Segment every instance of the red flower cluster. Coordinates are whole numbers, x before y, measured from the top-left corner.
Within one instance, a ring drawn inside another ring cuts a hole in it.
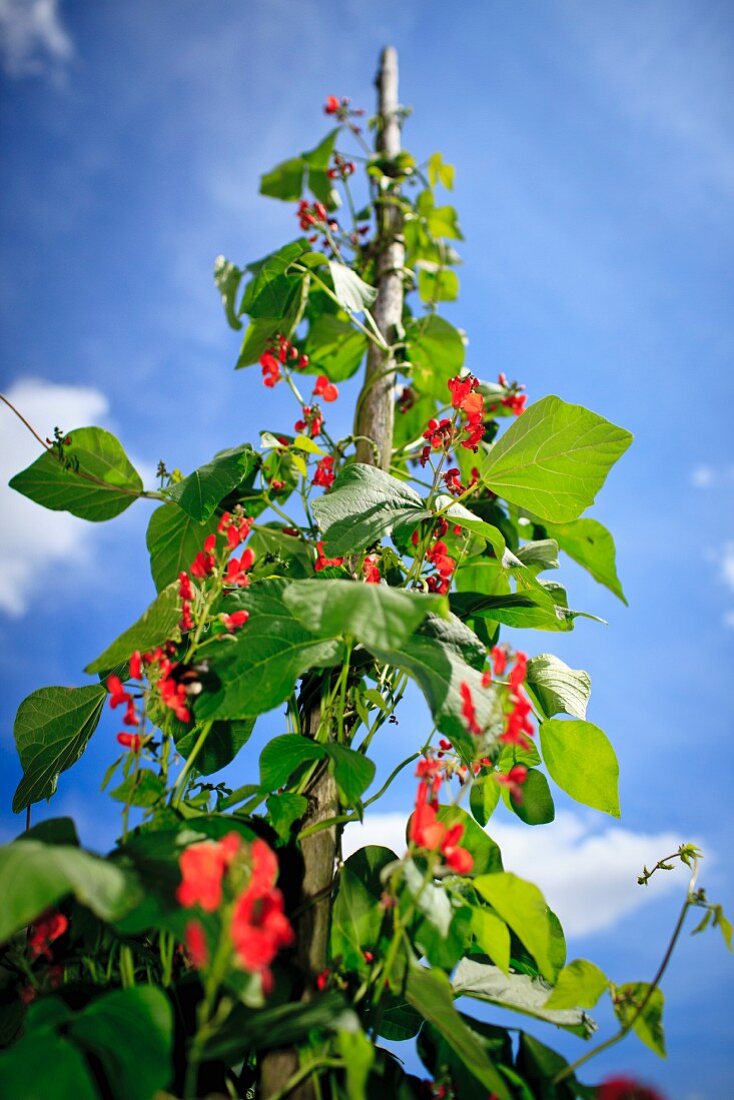
[[[525,411],[526,395],[518,392],[526,387],[515,382],[509,387],[511,391],[501,399],[501,405],[511,410],[515,416],[519,415]],[[504,388],[508,388],[508,384],[506,376],[503,371],[498,376],[498,384]],[[491,411],[495,410],[496,406],[492,406]]]
[[[334,166],[327,171],[327,175],[331,180],[340,179],[345,180],[355,172],[355,166],[354,162],[348,161],[340,153],[334,153]]]
[[[220,619],[230,633],[242,626],[249,620],[249,613],[245,610],[240,610],[229,614],[224,613],[220,614]]]
[[[303,419],[299,419],[294,426],[294,431],[302,433],[307,431],[311,438],[315,438],[322,433],[323,421],[323,416],[318,406],[303,406]]]
[[[255,561],[255,555],[253,550],[248,547],[243,552],[240,559],[233,558],[228,563],[224,578],[224,583],[229,586],[240,587],[247,587],[250,583],[250,579],[248,573]]]
[[[605,1079],[598,1088],[596,1094],[597,1100],[663,1100],[662,1096],[658,1091],[642,1084],[633,1078],[622,1075],[617,1075]]]
[[[468,850],[461,847],[459,843],[463,835],[464,826],[459,823],[448,827],[438,820],[438,794],[443,778],[441,761],[424,758],[419,762],[416,774],[421,780],[417,794],[415,808],[410,820],[408,833],[410,841],[419,847],[431,851],[439,851],[448,867],[459,874],[468,874],[473,868],[473,858]]]
[[[328,490],[333,484],[336,476],[333,469],[334,461],[333,456],[327,455],[317,462],[316,469],[312,481],[313,486],[322,487]]]
[[[252,527],[252,519],[242,514],[238,514],[233,517],[230,512],[225,511],[220,520],[217,528],[218,532],[225,535],[229,547],[232,551],[237,548],[239,544],[248,538]]]
[[[476,467],[472,468],[471,475],[472,479],[468,485],[464,485],[461,481],[460,469],[454,467],[446,471],[442,476],[447,489],[452,495],[460,496],[467,492],[475,487],[479,480],[479,472]]]
[[[269,388],[273,388],[281,378],[281,367],[290,361],[292,366],[302,369],[308,366],[309,360],[307,355],[299,353],[298,349],[284,335],[278,334],[260,357],[259,361],[262,371],[264,384]]]
[[[107,678],[106,686],[110,694],[109,700],[109,704],[112,709],[116,709],[120,705],[125,705],[126,709],[123,719],[124,724],[132,726],[139,726],[139,719],[137,714],[133,697],[129,692],[125,690],[119,677],[115,675],[112,675]]]
[[[328,115],[336,115],[342,122],[350,116],[361,116],[365,114],[364,109],[355,109],[349,107],[350,101],[349,97],[341,97],[330,95],[326,98],[324,109],[324,113]]]
[[[323,541],[316,542],[317,554],[317,559],[314,565],[315,572],[319,572],[330,566],[338,567],[344,564],[344,557],[339,557],[329,558],[325,556],[324,549],[324,545]]]
[[[325,226],[334,231],[338,230],[338,222],[329,216],[325,206],[321,202],[309,203],[302,199],[298,204],[296,215],[299,220],[299,227],[305,231],[313,227],[321,231]]]
[[[326,375],[318,375],[313,392],[314,396],[322,397],[325,402],[329,403],[334,401],[338,398],[339,394],[338,388],[333,384],[329,380]]]
[[[445,595],[450,589],[453,574],[456,568],[456,560],[448,554],[448,549],[441,537],[448,532],[448,523],[441,516],[434,531],[435,541],[427,550],[425,556],[427,561],[435,567],[436,574],[429,577],[427,583],[430,591]]]
[[[53,909],[47,909],[34,921],[28,937],[28,947],[33,958],[44,957],[50,961],[53,957],[50,945],[64,934],[68,928],[69,922],[65,915]]]
[[[527,669],[527,656],[521,652],[517,652],[514,666],[509,677],[509,682],[511,710],[507,718],[505,731],[500,735],[500,741],[510,744],[516,744],[525,748],[530,747],[526,735],[533,735],[534,730],[529,717],[532,709],[530,702],[522,689],[522,685],[526,677]]]
[[[372,554],[365,557],[362,564],[362,573],[366,583],[375,584],[380,584],[381,577],[378,565],[379,559],[377,554]]]
[[[454,432],[451,420],[447,418],[437,419],[432,417],[428,422],[427,428],[423,433],[423,438],[429,441],[422,449],[419,461],[423,468],[427,464],[432,450],[443,450],[448,451],[454,439]]]
[[[275,887],[278,871],[277,859],[266,843],[258,838],[252,842],[252,870],[250,882],[236,903],[231,926],[233,945],[239,962],[247,970],[262,973],[264,984],[270,984],[269,966],[281,948],[289,946],[293,941],[293,930],[285,914],[282,893]]]
[[[484,417],[485,413],[483,397],[480,393],[476,392],[479,382],[473,375],[468,374],[462,377],[454,377],[448,381],[448,386],[452,396],[452,406],[462,412],[465,421],[464,426],[467,433],[467,438],[461,440],[461,446],[472,450],[476,450],[484,435]]]
[[[204,579],[216,570],[217,560],[214,552],[216,548],[216,535],[212,533],[205,540],[203,550],[198,552],[190,567],[190,572],[192,576],[198,579]]]
[[[213,912],[220,906],[222,899],[222,881],[225,872],[240,850],[240,835],[232,831],[219,841],[204,841],[188,846],[178,859],[183,880],[176,891],[177,899],[181,905],[187,908],[197,904],[206,912]]]
[[[528,770],[526,766],[522,765],[514,765],[506,775],[496,771],[495,775],[496,781],[507,787],[510,794],[514,801],[519,802],[522,800],[522,786],[525,782],[527,778]]]
[[[185,631],[189,631],[193,629],[194,625],[191,608],[193,597],[193,591],[190,579],[186,572],[181,572],[178,577],[179,583],[179,589],[178,593],[182,603],[182,618],[180,624],[181,629]]]
[[[462,700],[462,714],[466,723],[467,727],[471,733],[480,736],[483,731],[477,720],[475,708],[470,687],[465,681],[460,684],[460,692]]]

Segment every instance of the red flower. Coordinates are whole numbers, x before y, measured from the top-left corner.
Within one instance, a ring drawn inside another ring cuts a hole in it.
[[[314,396],[322,397],[325,402],[329,403],[334,401],[338,398],[339,394],[338,388],[333,384],[329,380],[325,375],[318,375],[313,392]]]
[[[270,351],[266,351],[260,357],[259,361],[262,371],[264,385],[269,388],[273,388],[281,378],[280,366],[277,360]]]
[[[199,579],[203,579],[214,572],[217,563],[214,551],[216,547],[216,535],[212,534],[205,539],[203,550],[199,552],[190,567],[190,571],[191,575]],[[179,594],[182,590],[181,574],[179,577]],[[192,597],[189,596],[184,598],[190,599]]]
[[[343,565],[344,561],[344,557],[329,558],[325,556],[324,549],[324,545],[323,541],[316,542],[317,554],[317,559],[314,565],[315,571],[319,572],[328,567],[332,566],[337,567]]]
[[[52,909],[46,909],[33,923],[32,929],[28,938],[28,946],[33,958],[43,956],[49,960],[53,959],[50,944],[65,934],[69,924],[68,919],[64,914]]]
[[[323,417],[318,407],[303,406],[303,418],[295,422],[294,429],[297,432],[308,431],[309,437],[314,438],[321,433],[323,425]]]
[[[181,572],[178,577],[179,581],[179,598],[186,600],[193,600],[193,592],[190,580],[186,572]]]
[[[482,674],[482,679],[481,683],[483,688],[489,688],[492,682],[492,674],[491,669],[486,669]]]
[[[188,631],[194,629],[194,623],[191,611],[191,603],[185,599],[182,604],[182,617],[180,623],[181,630]]]
[[[460,691],[462,699],[462,714],[470,732],[476,735],[481,735],[482,729],[477,720],[471,690],[469,686],[465,681],[460,684]]]
[[[449,379],[447,384],[451,395],[451,403],[454,408],[463,408],[464,403],[478,384],[478,380],[470,374],[461,377],[457,376]]]
[[[132,697],[123,687],[122,683],[119,677],[115,675],[111,675],[107,678],[106,685],[110,694],[109,703],[110,707],[114,709],[119,705],[125,704],[126,705],[131,701]]]
[[[294,936],[292,927],[284,912],[282,893],[276,889],[261,893],[246,889],[236,903],[232,919],[231,932],[234,949],[240,963],[247,971],[262,972],[266,971],[280,949],[289,946],[293,941]]]
[[[507,662],[507,654],[506,650],[498,646],[494,646],[491,651],[491,656],[495,675],[499,676],[503,674],[506,668]]]
[[[129,749],[134,752],[139,752],[142,746],[142,739],[140,735],[127,732],[121,732],[117,734],[116,741],[122,746]]]
[[[331,972],[329,968],[325,968],[317,974],[315,981],[316,989],[320,992],[325,991],[328,987]]]
[[[230,586],[245,587],[250,584],[250,579],[248,573],[254,563],[255,557],[253,550],[248,547],[244,551],[240,559],[233,559],[228,562],[225,578],[225,583]]]
[[[442,844],[446,831],[445,825],[438,821],[436,807],[425,799],[426,786],[422,783],[419,787],[417,803],[409,823],[409,839],[418,846],[430,851],[437,850]]]
[[[193,965],[197,968],[201,968],[205,966],[209,956],[208,947],[205,934],[201,924],[197,921],[192,920],[187,923],[185,931],[184,944],[187,953]]]
[[[527,395],[517,393],[506,396],[501,400],[501,404],[505,407],[510,408],[516,417],[525,411],[525,404],[527,399]]]
[[[519,803],[522,799],[522,791],[521,789],[527,778],[528,770],[526,766],[522,765],[514,765],[507,774],[495,773],[496,781],[507,787],[512,798]]]
[[[245,610],[239,610],[231,614],[221,613],[220,619],[230,633],[242,626],[249,620],[249,613]]]
[[[174,711],[177,718],[183,722],[189,722],[191,717],[187,702],[187,698],[185,685],[171,678],[170,674],[178,665],[166,663],[165,670],[157,686],[163,703]]]
[[[179,858],[179,864],[182,875],[182,881],[176,892],[177,899],[181,905],[187,908],[197,904],[205,911],[212,912],[218,908],[222,899],[222,879],[225,871],[232,861],[240,848],[240,836],[234,832],[228,834],[218,842],[204,841],[191,845],[182,852]]]
[[[129,665],[129,674],[132,679],[141,680],[142,678],[142,661],[140,652],[136,650],[133,653],[130,658]]]
[[[341,104],[339,97],[332,95],[327,97],[324,108],[324,113],[329,114],[335,114],[339,111]]]
[[[622,1075],[616,1075],[606,1079],[598,1088],[596,1094],[597,1100],[663,1100],[662,1095],[657,1091],[642,1084],[633,1078]]]
[[[123,719],[124,725],[135,726],[139,725],[139,721],[134,702],[131,698],[127,703],[126,712]]]
[[[376,554],[366,556],[362,564],[362,573],[366,583],[373,584],[379,584],[381,579],[379,568],[377,564],[379,560]]]
[[[218,524],[217,528],[220,533],[225,534],[229,548],[233,550],[249,536],[253,520],[245,516],[238,516],[233,519],[229,512],[225,512],[222,516]]]
[[[327,455],[318,461],[312,482],[313,486],[319,486],[328,489],[333,485],[335,478],[335,474],[333,470],[334,460],[333,456]]]
[[[468,874],[473,868],[473,857],[469,851],[460,847],[458,843],[464,832],[464,825],[456,824],[449,828],[441,846],[441,850],[447,865],[458,874]]]

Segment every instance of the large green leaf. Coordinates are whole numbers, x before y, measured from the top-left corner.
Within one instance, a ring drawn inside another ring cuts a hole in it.
[[[285,734],[270,740],[260,755],[260,776],[262,789],[273,791],[284,785],[302,764],[321,759],[329,759],[338,789],[346,805],[354,805],[375,776],[375,764],[362,754],[348,747],[330,743],[322,743],[298,734]]]
[[[327,743],[323,746],[331,762],[331,767],[342,802],[347,806],[355,806],[372,781],[376,770],[374,762],[361,753],[349,747],[333,743]]]
[[[239,317],[239,311],[236,298],[243,275],[243,271],[220,254],[215,260],[214,269],[214,276],[215,284],[221,295],[227,320],[231,328],[239,331],[242,327],[242,323]]]
[[[534,768],[529,768],[524,782],[521,789],[519,797],[512,797],[506,790],[502,792],[506,803],[521,820],[529,825],[536,825],[547,824],[553,821],[555,817],[555,809],[553,800],[546,777],[543,773]]]
[[[591,680],[589,674],[583,670],[572,669],[557,657],[551,654],[541,654],[529,659],[527,666],[526,686],[544,717],[550,718],[559,713],[565,713],[582,720],[586,718],[586,709],[591,691]]]
[[[502,871],[502,859],[499,847],[465,810],[456,805],[450,804],[439,807],[438,819],[449,828],[460,823],[463,829],[460,845],[471,853],[474,862],[471,873],[473,876]]]
[[[245,443],[236,447],[219,452],[212,460],[169,488],[169,496],[193,519],[201,523],[210,517],[219,503],[252,471],[259,459],[249,443]]]
[[[361,551],[377,542],[399,524],[415,522],[428,517],[422,497],[406,484],[375,467],[357,463],[346,467],[338,476],[330,492],[313,502],[312,508],[323,534],[328,554],[341,555]]]
[[[93,1083],[100,1072],[104,1082],[104,1095],[116,1100],[147,1100],[170,1083],[172,1068],[173,1015],[169,1000],[163,991],[150,985],[141,985],[134,988],[113,990],[102,994],[78,1012],[73,1012],[63,1001],[46,999],[30,1007],[22,1040],[0,1057],[0,1076],[9,1089],[7,1096],[32,1097],[52,1096],[61,1100],[84,1100],[101,1095]],[[47,1081],[49,1063],[54,1071],[53,1081]],[[84,1056],[92,1056],[92,1065]]]
[[[616,817],[620,816],[618,788],[619,767],[615,752],[605,733],[598,727],[588,722],[574,720],[550,719],[540,725],[540,741],[543,758],[549,773],[556,783],[575,800]]]
[[[222,686],[200,695],[195,705],[197,719],[214,718],[244,718],[268,711],[284,702],[292,692],[299,677],[310,667],[326,667],[338,660],[340,644],[309,631],[298,621],[284,601],[285,582],[271,579],[227,596],[227,607],[232,611],[243,609],[249,611],[250,619],[234,638],[225,638],[208,647],[208,658]]]
[[[249,739],[254,728],[256,718],[241,720],[223,720],[213,722],[202,748],[196,758],[196,768],[199,773],[209,775],[222,769],[233,760]],[[177,738],[176,749],[186,760],[197,742],[201,732],[201,728],[195,725],[186,731],[183,737]]]
[[[559,974],[553,991],[546,1003],[546,1007],[556,1009],[581,1008],[593,1008],[610,983],[603,971],[593,963],[583,958],[570,962]]]
[[[614,1009],[621,1024],[626,1026],[633,1020],[632,1029],[645,1045],[662,1058],[666,1057],[665,1035],[662,1021],[664,1004],[664,995],[661,989],[657,988],[651,994],[642,1012],[638,1016],[638,1008],[648,995],[649,983],[638,982],[625,984],[615,988]]]
[[[63,446],[65,465],[60,461],[55,452],[46,451],[29,467],[12,478],[9,486],[49,510],[62,510],[89,521],[100,522],[117,516],[132,504],[143,492],[143,484],[119,442],[112,434],[98,427],[74,429],[68,436],[70,443]]]
[[[339,579],[327,580],[295,581],[284,590],[284,603],[298,621],[313,632],[324,637],[350,636],[370,648],[400,647],[430,612],[447,614],[447,601],[441,597],[395,589],[382,584],[368,584]]]
[[[474,1033],[466,1025],[454,1006],[451,985],[443,972],[413,965],[408,969],[405,993],[406,999],[430,1023],[434,1026],[476,1079],[500,1100],[510,1100],[510,1093],[503,1078],[492,1064],[486,1052]]]
[[[590,573],[592,577],[620,598],[623,603],[628,604],[616,571],[616,550],[612,535],[601,523],[591,518],[583,518],[574,522],[563,524],[546,524],[547,531],[557,542],[560,548]]]
[[[499,872],[480,876],[474,879],[474,887],[492,906],[526,947],[535,960],[541,973],[550,981],[554,981],[556,970],[552,957],[552,943],[553,933],[547,904],[540,890],[534,885],[509,872]]]
[[[508,974],[510,967],[510,933],[506,924],[490,908],[480,907],[475,905],[472,910],[471,929],[480,951],[490,957],[493,961],[504,973]]]
[[[160,506],[151,515],[146,534],[146,542],[150,557],[151,572],[158,591],[175,581],[180,572],[188,570],[208,535],[216,531],[218,516],[212,516],[204,525],[195,521],[176,504],[171,503]]]
[[[374,302],[377,295],[376,289],[366,283],[349,267],[342,263],[334,261],[329,261],[329,269],[334,286],[334,292],[342,308],[348,313],[355,313],[362,312],[370,307]]]
[[[0,848],[0,896],[4,900],[0,912],[0,942],[4,942],[14,933],[29,924],[46,909],[56,904],[69,893],[103,920],[115,920],[133,907],[140,895],[137,881],[119,867],[74,846],[51,844],[29,839],[15,842]]]
[[[342,313],[338,315],[327,313],[321,315],[311,324],[303,350],[309,357],[310,361],[308,369],[309,373],[324,373],[333,381],[337,382],[345,380],[353,375],[359,367],[366,351],[368,342],[366,336],[354,328],[348,320],[342,320],[346,315]]]
[[[490,488],[504,499],[529,510],[542,519],[558,524],[575,520],[592,504],[611,467],[632,442],[631,434],[581,406],[567,404],[557,397],[548,396],[535,403],[516,419],[492,450],[483,471],[483,476]]]
[[[471,910],[468,905],[459,905],[451,898],[442,885],[425,881],[424,871],[411,858],[400,863],[404,896],[414,908],[414,925],[410,938],[420,954],[434,966],[451,969],[463,955],[470,934]]]
[[[13,797],[13,812],[19,812],[30,804],[52,796],[56,789],[59,774],[73,765],[82,754],[99,721],[106,696],[106,689],[100,683],[79,688],[49,687],[36,690],[21,703],[16,715],[13,732],[24,775]]]
[[[294,157],[280,163],[271,170],[261,176],[260,189],[260,194],[286,201],[297,201],[301,197],[303,186],[303,178],[305,167],[302,157]]]
[[[346,967],[365,971],[369,969],[363,954],[363,949],[375,949],[379,940],[384,914],[378,903],[384,890],[381,879],[382,870],[397,859],[395,852],[380,846],[368,846],[357,851],[346,860],[339,874],[339,885],[333,911],[331,933],[331,957],[341,956]]]
[[[566,594],[559,587],[546,592],[538,582],[533,582],[533,587],[525,588],[514,593],[510,592],[491,594],[467,591],[451,593],[450,598],[451,607],[462,619],[473,618],[486,619],[517,628],[566,632],[572,629],[577,612],[570,611],[561,603]],[[476,576],[476,570],[471,571]]]
[[[177,641],[180,637],[179,624],[181,616],[177,584],[171,584],[161,592],[138,620],[126,630],[96,659],[84,670],[90,673],[104,672],[126,662],[135,650],[145,652],[169,640]]]
[[[337,990],[330,990],[321,996],[315,996],[308,1002],[298,1002],[253,1009],[238,1005],[222,1025],[211,1033],[205,1048],[205,1058],[214,1060],[221,1059],[231,1064],[241,1062],[251,1049],[265,1050],[284,1047],[307,1042],[312,1032],[359,1031],[359,1019]]]
[[[553,987],[541,978],[533,978],[527,975],[513,973],[507,974],[498,967],[474,958],[465,958],[459,963],[452,980],[454,992],[457,996],[467,996],[492,1003],[556,1025],[586,1038],[595,1030],[595,1024],[585,1013],[577,1008],[547,1008],[546,1003]]]
[[[253,318],[264,318],[273,319],[286,317],[292,301],[299,291],[304,277],[302,273],[289,273],[290,265],[311,248],[305,240],[300,239],[289,243],[252,266],[248,264],[248,270],[254,271],[253,279],[246,286],[241,305],[241,310]]]
[[[407,326],[406,337],[408,356],[413,368],[412,375],[413,384],[419,393],[433,396],[444,405],[449,403],[448,379],[459,373],[464,361],[465,353],[464,343],[458,330],[442,317],[432,313],[412,322]]]

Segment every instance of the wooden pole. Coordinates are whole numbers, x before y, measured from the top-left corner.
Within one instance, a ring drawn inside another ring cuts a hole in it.
[[[341,850],[340,832],[335,826],[316,832],[302,840],[303,875],[299,905],[300,915],[295,921],[295,959],[304,979],[304,1000],[312,994],[315,977],[326,967],[333,905],[332,887],[337,858]],[[374,441],[380,459],[369,442],[359,442],[357,452],[358,461],[388,469],[392,450],[394,410],[394,359],[371,343],[358,408],[356,432]],[[401,212],[395,204],[388,202],[379,204],[377,212],[377,295],[373,315],[385,342],[391,344],[402,315],[404,250]],[[401,149],[398,95],[398,60],[395,48],[387,47],[382,52],[377,78],[379,123],[376,143],[378,152],[387,158],[395,158]],[[298,1069],[298,1052],[293,1048],[269,1052],[261,1062],[259,1096],[264,1099],[281,1093]],[[303,829],[335,817],[339,812],[338,795],[333,777],[325,767],[316,776],[307,793],[309,806],[303,821]],[[315,1100],[317,1094],[311,1080],[307,1079],[288,1092],[288,1100]],[[320,724],[320,707],[312,704],[308,712],[308,735],[314,737]]]
[[[365,439],[357,443],[357,460],[389,470],[392,449],[395,400],[395,361],[393,356],[371,343],[368,351],[364,385],[358,406],[356,433],[373,441],[377,448],[378,462],[373,447]],[[402,233],[402,213],[397,203],[399,189],[395,186],[384,198],[377,208],[377,296],[372,314],[386,343],[393,344],[402,318],[403,302],[403,271],[405,259],[405,248]],[[382,52],[376,83],[378,91],[378,113],[377,150],[385,159],[395,159],[401,150],[400,113],[398,94],[398,55],[394,47],[386,47]]]

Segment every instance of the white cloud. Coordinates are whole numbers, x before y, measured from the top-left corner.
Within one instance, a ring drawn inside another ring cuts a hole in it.
[[[730,541],[725,543],[722,551],[719,556],[720,576],[722,581],[730,588],[734,591],[734,541]]]
[[[67,513],[43,510],[29,500],[7,487],[8,479],[39,457],[40,446],[12,412],[3,406],[3,446],[0,456],[0,554],[4,565],[0,575],[0,609],[12,616],[20,616],[27,610],[32,594],[58,581],[58,569],[61,565],[81,567],[88,559],[92,525]],[[102,423],[108,411],[108,402],[103,394],[91,387],[53,384],[39,380],[28,379],[15,383],[5,394],[42,436],[50,435],[56,425],[64,429]]]
[[[690,483],[696,488],[706,489],[714,486],[731,485],[734,481],[734,464],[729,464],[723,467],[715,467],[706,463],[696,466],[690,473]]]
[[[615,826],[595,829],[593,820],[568,812],[561,812],[551,828],[522,826],[492,821],[487,830],[501,847],[504,867],[537,884],[560,919],[567,934],[578,935],[602,932],[639,908],[673,890],[684,893],[687,873],[684,869],[655,875],[647,887],[638,886],[636,879],[644,865],[651,866],[659,859],[674,852],[685,838],[669,833],[637,833]],[[365,844],[382,844],[401,854],[405,851],[405,814],[391,813],[368,816],[365,823],[347,826],[344,835],[344,853],[349,854]]]
[[[47,72],[50,65],[57,67],[70,60],[74,53],[73,43],[61,22],[58,9],[58,0],[0,0],[0,53],[4,70],[9,76],[18,77]]]

